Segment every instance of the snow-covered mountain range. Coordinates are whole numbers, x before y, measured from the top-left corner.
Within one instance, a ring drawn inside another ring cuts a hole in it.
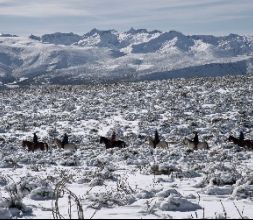
[[[213,76],[217,76],[231,74],[242,74],[251,73],[253,68],[253,37],[233,34],[218,37],[209,35],[194,35],[188,36],[176,31],[163,32],[155,30],[150,32],[143,28],[137,30],[133,28],[126,32],[118,32],[114,30],[103,31],[94,29],[82,36],[72,33],[56,33],[39,36],[19,37],[15,35],[5,34],[0,34],[0,85],[7,83],[17,84],[38,83],[40,84],[49,83],[77,84],[95,82],[148,80],[164,79],[176,77]]]

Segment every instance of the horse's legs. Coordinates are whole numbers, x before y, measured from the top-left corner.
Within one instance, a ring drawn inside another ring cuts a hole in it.
[[[195,143],[194,141],[193,145],[194,143],[194,150],[198,150],[198,147],[199,143]]]
[[[35,144],[32,144],[33,153],[34,153],[37,146],[37,143],[33,143]]]
[[[106,148],[107,149],[111,149],[113,147],[109,144],[105,144]]]

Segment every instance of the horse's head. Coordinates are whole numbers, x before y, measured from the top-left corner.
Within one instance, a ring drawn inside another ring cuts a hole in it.
[[[100,139],[99,143],[100,142],[101,143],[105,143],[105,139],[107,138],[101,136]]]
[[[182,142],[185,146],[186,145],[189,143],[189,140],[186,138],[184,138]]]
[[[53,147],[54,148],[58,147],[57,146],[56,139],[53,139],[51,142],[51,144]]]
[[[146,140],[151,147],[154,147],[155,143],[154,145],[154,141],[152,137],[148,136],[147,135]]]
[[[24,147],[25,149],[26,146],[29,147],[30,143],[27,141],[23,140],[22,143],[22,147]]]
[[[61,140],[60,140],[56,138],[56,139],[53,140],[53,145],[56,147],[61,148],[59,149],[64,148],[62,144]]]
[[[233,141],[234,139],[234,138],[231,134],[228,139],[228,141]]]

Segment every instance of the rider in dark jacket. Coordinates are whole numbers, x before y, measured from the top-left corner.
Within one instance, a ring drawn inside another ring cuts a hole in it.
[[[34,134],[33,141],[36,145],[38,142],[38,138],[35,132]]]
[[[117,132],[113,131],[111,139],[111,141],[113,144],[116,140],[116,133]]]
[[[199,139],[198,134],[199,133],[195,132],[195,136],[193,140],[194,143],[196,148],[197,148],[198,143],[199,145]]]
[[[68,136],[65,132],[62,142],[62,144],[63,146],[69,143]]]
[[[241,130],[239,138],[240,143],[241,142],[245,141],[244,140],[244,134]]]
[[[155,137],[154,142],[156,146],[160,141],[160,138],[157,130],[155,132]]]

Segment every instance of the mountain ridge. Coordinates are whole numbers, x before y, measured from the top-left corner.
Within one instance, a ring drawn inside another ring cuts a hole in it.
[[[157,30],[149,31],[146,29],[136,29],[132,28],[128,31],[124,32],[119,32],[115,30],[103,30],[93,29],[88,33],[81,35],[73,33],[62,33],[58,32],[41,36],[31,35],[27,37],[19,37],[15,35],[5,34],[0,34],[0,85],[7,82],[18,83],[24,78],[26,83],[56,83],[56,79],[63,77],[71,82],[79,79],[83,82],[100,81],[98,80],[119,81],[129,79],[129,81],[149,79],[152,74],[152,80],[158,79],[179,77],[198,76],[193,67],[197,67],[211,74],[199,74],[211,76],[229,74],[229,68],[233,66],[231,74],[246,74],[252,71],[253,61],[253,37],[234,34],[230,34],[226,36],[200,35],[186,35],[177,31],[162,32]],[[223,64],[224,70],[217,67],[217,73],[211,64]],[[184,69],[183,74],[180,69]],[[247,66],[241,65],[242,62]],[[213,68],[211,72],[209,68]]]

